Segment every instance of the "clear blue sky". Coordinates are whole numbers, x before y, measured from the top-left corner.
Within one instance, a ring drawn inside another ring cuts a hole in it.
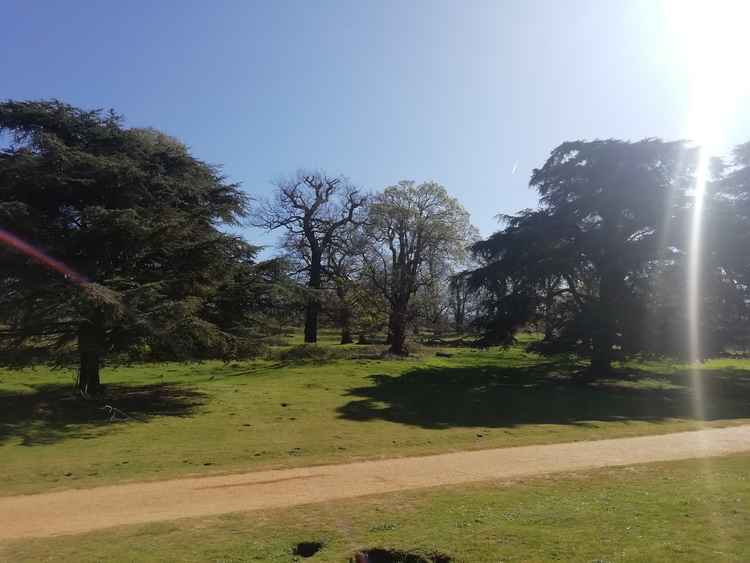
[[[688,111],[686,71],[672,45],[661,6],[653,0],[379,1],[180,1],[74,2],[5,0],[0,45],[1,97],[17,99],[58,98],[83,107],[112,107],[126,116],[128,126],[154,126],[185,141],[202,160],[223,164],[226,174],[255,198],[270,194],[272,180],[303,167],[322,168],[331,173],[344,173],[367,190],[375,190],[403,179],[438,180],[464,203],[484,236],[496,229],[495,215],[535,205],[536,197],[526,185],[531,169],[542,164],[550,150],[565,139],[614,137],[633,140],[652,135],[670,139],[684,136]],[[733,144],[750,138],[750,122],[746,114],[734,122],[727,136]],[[249,240],[268,243],[276,239],[248,229]]]

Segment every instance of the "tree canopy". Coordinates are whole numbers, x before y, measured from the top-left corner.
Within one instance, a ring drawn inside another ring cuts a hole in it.
[[[3,360],[7,363],[28,361],[28,356],[60,363],[79,362],[81,388],[93,393],[99,383],[99,367],[104,357],[135,355],[148,351],[161,357],[180,358],[240,354],[242,339],[233,335],[228,324],[215,318],[219,289],[230,275],[252,263],[257,249],[219,227],[238,224],[246,214],[248,200],[236,184],[227,182],[218,169],[193,157],[182,143],[154,129],[124,128],[121,117],[113,112],[85,111],[57,101],[11,102],[0,103],[0,131],[11,139],[0,152],[0,223],[6,231],[77,274],[65,276],[15,247],[0,246],[1,293],[0,321],[3,325]]]
[[[633,345],[639,319],[635,312],[643,309],[640,286],[643,274],[657,262],[673,260],[683,245],[686,193],[691,186],[695,152],[685,143],[647,139],[634,143],[615,140],[564,143],[555,149],[543,167],[533,171],[529,185],[539,192],[540,207],[505,219],[508,227],[474,246],[474,252],[486,264],[472,273],[474,284],[485,288],[492,297],[485,320],[495,337],[502,339],[540,315],[546,320],[545,344],[580,351],[592,357],[592,370],[603,373],[609,369],[614,352]]]
[[[449,196],[445,188],[434,182],[418,184],[412,181],[402,181],[397,185],[389,187],[375,196],[370,204],[366,232],[371,243],[363,254],[365,275],[390,304],[389,325],[390,351],[399,355],[406,353],[405,341],[410,312],[409,308],[412,298],[419,289],[432,283],[439,262],[463,257],[473,232],[468,213],[456,199]]]
[[[252,211],[252,225],[285,232],[277,257],[258,263],[258,249],[236,233],[250,214],[250,198],[215,167],[197,159],[182,142],[153,128],[129,128],[115,111],[83,110],[55,100],[0,103],[0,337],[0,363],[20,367],[36,361],[78,366],[80,388],[87,393],[97,391],[102,362],[141,359],[235,358],[256,354],[270,334],[304,322],[305,343],[316,343],[320,322],[341,330],[341,344],[372,342],[384,335],[391,354],[408,354],[410,338],[438,338],[451,327],[483,344],[504,344],[524,329],[543,333],[532,345],[542,353],[573,352],[591,359],[591,374],[605,374],[615,360],[639,354],[687,357],[688,265],[700,262],[698,313],[702,358],[748,347],[750,317],[750,143],[737,146],[730,160],[713,160],[711,177],[702,196],[703,222],[700,248],[689,244],[697,202],[696,176],[699,148],[687,142],[600,140],[562,142],[530,177],[529,186],[538,193],[539,206],[502,217],[502,229],[480,241],[465,208],[438,183],[405,181],[366,195],[345,177],[303,171],[277,183],[273,199],[259,202]]]

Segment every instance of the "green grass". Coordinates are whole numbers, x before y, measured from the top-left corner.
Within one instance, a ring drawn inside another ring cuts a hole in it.
[[[11,561],[245,561],[292,562],[292,546],[301,541],[323,541],[324,547],[309,562],[342,562],[362,548],[382,547],[427,553],[437,551],[452,556],[453,560],[474,563],[512,561],[535,562],[561,561],[596,562],[733,562],[750,561],[750,500],[749,455],[654,464],[535,479],[510,484],[492,483],[430,489],[263,512],[238,513],[212,517],[124,527],[81,535],[10,543],[0,547],[0,559]]]
[[[71,373],[44,369],[0,373],[0,495],[202,474],[351,461],[357,459],[417,455],[448,451],[607,438],[693,429],[702,425],[693,412],[693,384],[682,367],[658,363],[625,366],[616,378],[588,385],[575,382],[574,371],[580,366],[566,358],[541,358],[516,348],[483,350],[451,349],[452,357],[436,357],[433,350],[422,351],[423,357],[400,360],[358,358],[321,362],[254,361],[237,363],[161,364],[105,369],[102,377],[111,395],[104,401],[133,416],[128,422],[108,422],[101,405],[73,398]],[[750,418],[750,360],[723,360],[705,364],[701,378],[708,425],[721,425],[747,422]],[[356,358],[362,347],[342,347]]]

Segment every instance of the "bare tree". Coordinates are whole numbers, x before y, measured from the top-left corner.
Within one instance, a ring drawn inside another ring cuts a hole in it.
[[[324,260],[335,242],[337,233],[348,225],[358,223],[358,213],[365,206],[366,198],[343,176],[330,177],[323,172],[306,172],[300,171],[291,179],[279,181],[276,185],[277,189],[274,199],[263,202],[254,216],[253,225],[270,230],[285,229],[287,234],[285,244],[299,259],[303,266],[299,269],[306,274],[310,291],[306,302],[304,339],[307,344],[317,342],[318,320],[321,306],[320,295],[324,272]]]

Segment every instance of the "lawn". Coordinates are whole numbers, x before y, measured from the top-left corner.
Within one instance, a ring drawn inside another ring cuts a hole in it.
[[[719,360],[706,364],[699,379],[706,407],[705,422],[695,415],[693,397],[695,383],[681,366],[658,363],[623,366],[615,378],[591,384],[577,383],[573,374],[579,366],[569,358],[544,358],[524,352],[521,347],[478,351],[458,348],[444,350],[451,357],[438,357],[433,349],[421,351],[422,357],[397,360],[369,357],[351,345],[352,358],[320,363],[265,360],[234,363],[157,364],[105,369],[102,377],[111,394],[103,404],[83,402],[72,395],[72,373],[41,368],[19,372],[0,371],[0,496],[126,481],[349,461],[460,450],[607,438],[693,429],[703,425],[724,425],[750,421],[750,360]],[[130,415],[130,421],[109,422],[105,403]]]
[[[654,464],[532,479],[515,483],[489,483],[421,490],[264,512],[236,513],[213,517],[116,528],[83,535],[43,539],[0,545],[0,560],[17,561],[197,561],[342,562],[364,548],[385,548],[422,553],[441,552],[456,562],[549,561],[616,562],[711,561],[750,561],[750,480],[747,473],[750,455]],[[295,558],[292,553],[298,542],[320,542],[323,548],[310,559]]]

